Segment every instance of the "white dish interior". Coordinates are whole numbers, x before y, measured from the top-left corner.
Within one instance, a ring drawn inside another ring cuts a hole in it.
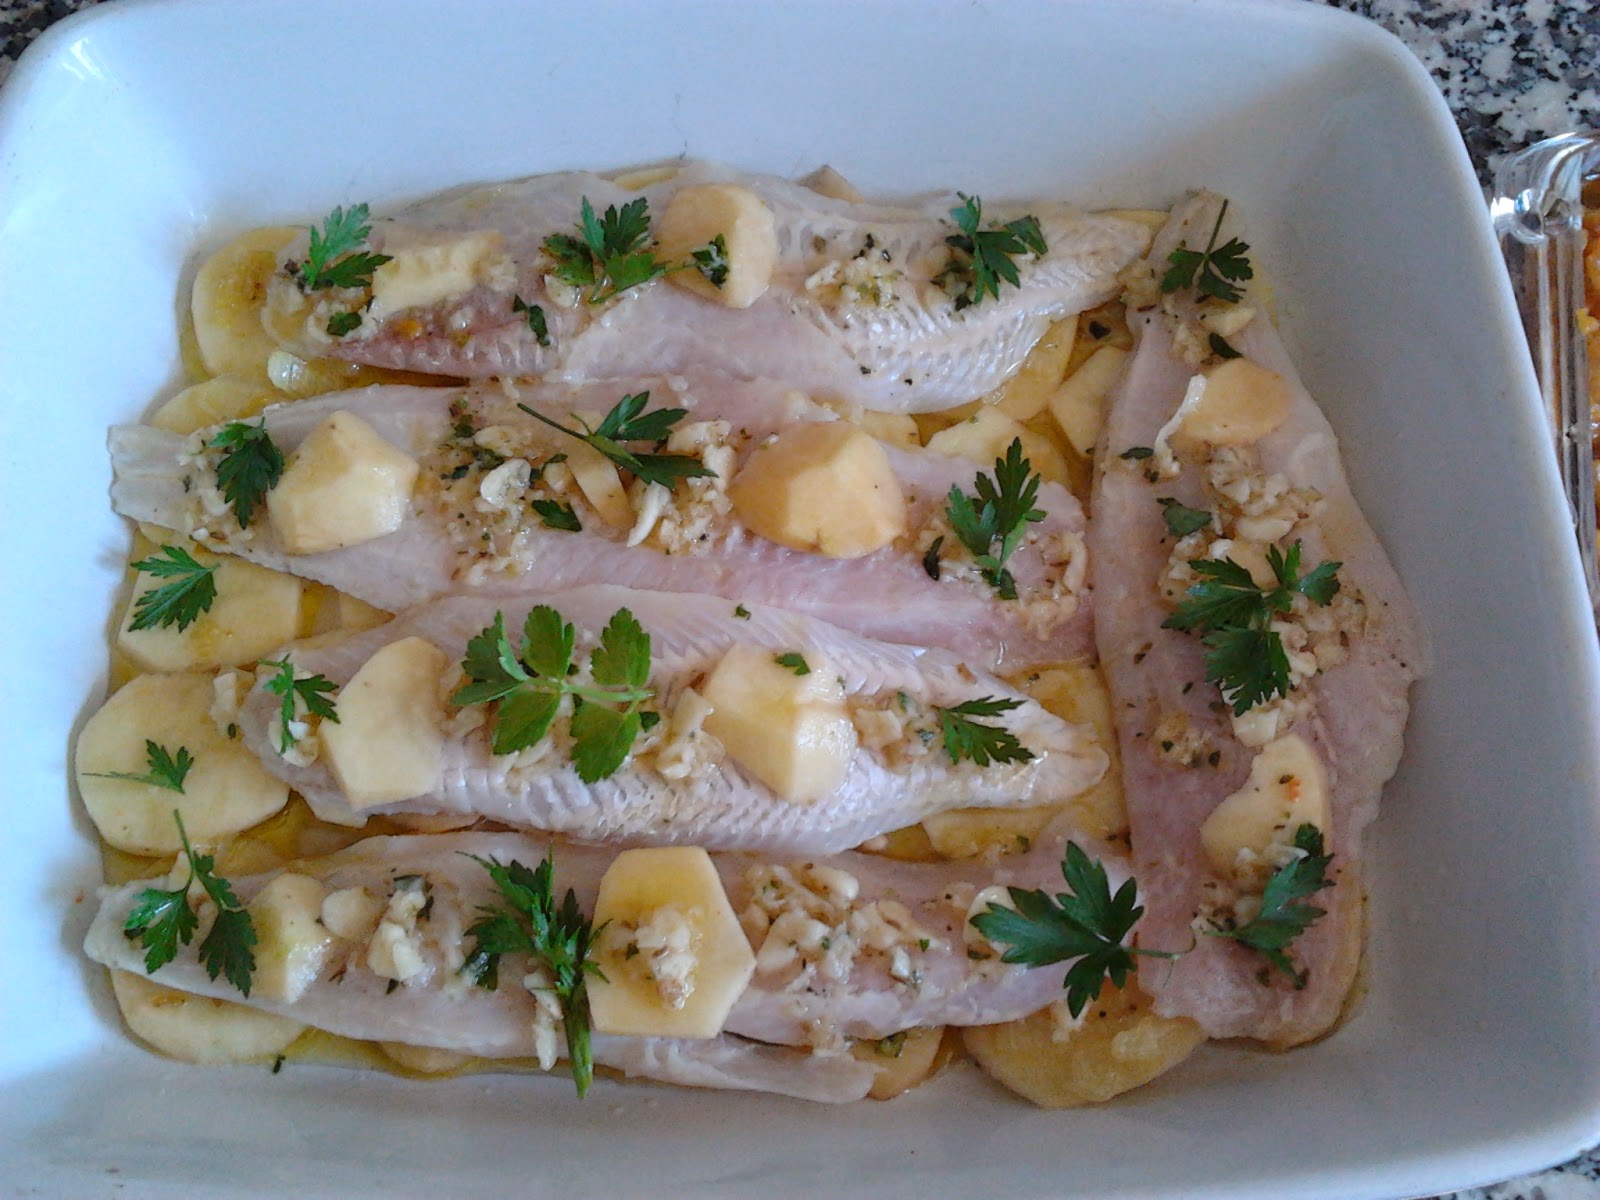
[[[52,31],[0,95],[0,503],[13,688],[5,727],[8,835],[0,845],[0,910],[8,915],[0,975],[0,1176],[21,1193],[246,1196],[505,1192],[722,1195],[1387,1196],[1481,1183],[1553,1161],[1600,1137],[1596,643],[1525,353],[1483,206],[1443,102],[1402,46],[1356,18],[1304,4],[1089,0],[981,5],[898,3],[472,4],[409,0],[329,5],[297,0],[266,5],[185,2],[114,5]],[[683,153],[794,175],[828,161],[868,190],[1065,196],[1089,205],[1165,205],[1202,184],[1230,194],[1277,289],[1281,326],[1343,442],[1353,484],[1424,613],[1437,663],[1417,692],[1406,757],[1375,833],[1369,993],[1352,1021],[1324,1043],[1284,1056],[1213,1046],[1152,1087],[1095,1110],[1041,1113],[964,1069],[896,1103],[845,1108],[603,1082],[580,1104],[565,1080],[491,1076],[425,1084],[328,1068],[199,1069],[157,1059],[123,1034],[102,973],[77,953],[99,875],[93,836],[66,783],[70,735],[104,687],[106,626],[128,533],[108,508],[105,430],[178,384],[177,311],[196,252],[251,224],[306,220],[341,202],[383,206],[448,185],[573,166],[621,166]]]

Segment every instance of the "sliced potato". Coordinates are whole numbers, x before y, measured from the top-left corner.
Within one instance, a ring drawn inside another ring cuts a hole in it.
[[[460,1052],[435,1047],[421,1046],[397,1042],[384,1041],[377,1043],[382,1052],[397,1065],[412,1073],[428,1076],[444,1075],[458,1071],[473,1061],[473,1056]]]
[[[1092,726],[1101,749],[1108,755],[1108,768],[1098,783],[1078,795],[1064,800],[1082,831],[1102,839],[1120,836],[1127,832],[1127,819],[1123,793],[1118,742],[1112,716],[1110,696],[1099,668],[1088,662],[1071,662],[1027,673],[1011,681],[1056,716],[1073,723]]]
[[[861,852],[875,854],[898,861],[923,862],[936,862],[940,858],[923,826],[919,824],[891,831],[869,840],[858,848]]]
[[[922,1084],[948,1062],[949,1053],[940,1054],[947,1040],[944,1027],[918,1027],[881,1039],[856,1042],[851,1048],[853,1057],[874,1067],[875,1078],[868,1094],[870,1098],[878,1100],[892,1099]]]
[[[261,322],[269,284],[277,268],[277,253],[300,232],[293,227],[264,227],[245,232],[213,253],[198,269],[191,297],[191,308],[197,345],[205,368],[211,374],[265,379],[267,359],[276,346]]]
[[[984,407],[966,420],[938,432],[927,440],[926,448],[934,453],[970,459],[988,472],[996,460],[1004,457],[1012,441],[1020,439],[1023,453],[1034,471],[1047,481],[1070,487],[1070,479],[1063,456],[1050,441],[997,409]]]
[[[1181,1063],[1205,1038],[1198,1025],[1185,1018],[1163,1018],[1152,1012],[1148,998],[1131,982],[1121,990],[1105,985],[1099,998],[1087,1007],[1080,1025],[1059,1028],[1055,1005],[1016,1022],[964,1028],[961,1036],[970,1055],[997,1081],[1043,1108],[1062,1108],[1102,1102],[1148,1082]]]
[[[997,389],[984,397],[984,402],[1017,421],[1027,421],[1042,412],[1064,377],[1073,352],[1078,322],[1076,316],[1053,323],[1029,353],[1019,370]]]
[[[1049,411],[1068,442],[1081,457],[1092,453],[1100,435],[1107,398],[1122,375],[1128,351],[1109,345],[1097,350],[1059,386],[1048,400]]]
[[[149,423],[155,427],[186,435],[216,424],[255,416],[268,405],[282,400],[283,396],[263,378],[224,374],[187,387],[161,405],[149,418]]]
[[[992,852],[1002,854],[1026,851],[1054,814],[1055,809],[1049,806],[1031,806],[1016,808],[962,808],[947,810],[924,818],[922,825],[934,850],[947,859],[969,858]]]
[[[212,678],[201,673],[139,676],[120,689],[83,725],[74,754],[77,780],[87,811],[106,842],[120,849],[148,856],[176,853],[182,846],[172,812],[180,812],[192,843],[212,843],[256,824],[282,809],[288,798],[288,785],[267,773],[253,753],[218,730],[210,715],[213,698]],[[182,747],[194,758],[181,793],[147,783],[104,777],[104,773],[147,774],[147,742],[155,742],[175,757]]]
[[[306,1028],[303,1023],[224,1000],[198,996],[168,988],[134,973],[112,970],[111,977],[114,994],[130,1031],[159,1052],[184,1062],[215,1065],[270,1061],[285,1051]]]
[[[172,581],[149,573],[138,572],[117,636],[117,645],[145,670],[166,672],[249,665],[298,636],[301,627],[303,584],[298,578],[230,557],[218,556],[185,543],[181,545],[201,566],[214,566],[215,599],[210,608],[182,630],[175,625],[132,629],[139,599]]]

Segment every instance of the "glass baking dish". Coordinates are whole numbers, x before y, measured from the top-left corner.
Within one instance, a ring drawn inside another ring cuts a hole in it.
[[[1507,159],[1496,175],[1492,207],[1494,222],[1529,342],[1579,546],[1582,565],[1592,602],[1600,618],[1600,579],[1597,575],[1596,473],[1594,429],[1585,338],[1580,315],[1585,305],[1585,229],[1583,224],[1585,184],[1600,178],[1600,132],[1564,134],[1535,144]]]

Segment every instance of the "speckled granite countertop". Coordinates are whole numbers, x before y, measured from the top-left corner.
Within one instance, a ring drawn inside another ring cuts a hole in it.
[[[1403,40],[1426,66],[1450,103],[1470,154],[1485,183],[1506,154],[1548,136],[1577,129],[1600,129],[1600,5],[1593,0],[1326,0],[1332,5],[1373,19]],[[1483,1189],[1454,1194],[1442,1200],[1600,1200],[1600,1152],[1600,1148],[1556,1169]],[[0,84],[23,49],[50,24],[98,0],[0,0]]]

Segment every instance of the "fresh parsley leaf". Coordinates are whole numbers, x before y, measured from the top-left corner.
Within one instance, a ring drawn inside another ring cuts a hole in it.
[[[1309,897],[1333,884],[1326,874],[1333,855],[1325,853],[1322,833],[1315,825],[1304,823],[1297,827],[1292,844],[1302,854],[1273,873],[1263,893],[1260,911],[1251,921],[1233,928],[1206,931],[1212,935],[1232,939],[1262,953],[1272,965],[1293,978],[1297,987],[1304,987],[1307,975],[1298,971],[1287,951],[1295,939],[1325,914],[1325,910],[1308,903]]]
[[[1005,565],[1026,531],[1026,525],[1044,520],[1044,512],[1034,507],[1042,479],[1023,455],[1021,438],[1013,438],[1004,457],[996,459],[993,479],[981,472],[975,477],[976,498],[969,497],[953,484],[947,499],[946,517],[953,531],[982,569],[982,576],[1003,599],[1016,599],[1015,580]]]
[[[321,231],[311,227],[309,249],[306,262],[301,266],[299,278],[303,291],[370,286],[373,270],[391,260],[391,256],[356,252],[371,234],[368,205],[364,203],[353,206],[348,212],[337,206],[325,220]]]
[[[581,532],[582,528],[581,522],[571,505],[550,499],[533,499],[530,503],[533,510],[540,518],[543,525],[553,529],[575,532]]]
[[[647,727],[641,705],[655,695],[649,684],[650,638],[628,609],[620,609],[611,617],[589,662],[592,684],[574,682],[575,631],[554,608],[540,605],[528,612],[520,650],[512,646],[505,629],[503,613],[497,612],[493,623],[469,640],[462,667],[470,682],[452,695],[453,704],[497,703],[490,721],[492,753],[505,755],[535,744],[548,733],[565,695],[572,695],[574,706],[569,728],[573,738],[572,759],[581,779],[591,784],[612,774],[621,766],[639,733]]]
[[[964,702],[949,708],[934,706],[939,716],[944,747],[952,763],[969,760],[982,768],[994,763],[1029,761],[1035,756],[1006,728],[977,721],[973,717],[993,717],[1020,707],[1023,701],[989,696]]]
[[[804,676],[809,674],[811,669],[803,656],[796,652],[789,652],[775,656],[774,660],[776,664],[790,670],[795,676]]]
[[[1241,352],[1234,348],[1221,334],[1211,333],[1208,339],[1208,344],[1212,352],[1222,359],[1227,360],[1242,357]]]
[[[175,756],[153,740],[147,739],[145,743],[148,770],[143,775],[129,772],[84,772],[88,776],[117,779],[146,784],[183,794],[185,780],[195,760],[186,747],[179,747]]]
[[[347,311],[333,313],[327,321],[326,330],[331,337],[341,337],[353,331],[361,325],[363,319],[359,311]]]
[[[198,956],[213,981],[221,974],[247,998],[250,993],[255,960],[253,951],[257,938],[252,919],[231,888],[230,882],[214,873],[214,856],[196,854],[188,839],[179,812],[173,813],[189,868],[189,877],[181,887],[170,890],[147,888],[139,893],[122,927],[129,940],[137,939],[144,950],[147,975],[174,960],[179,944],[188,946],[198,928],[198,918],[187,899],[188,888],[197,880],[218,911],[214,924],[198,948]]]
[[[276,485],[284,470],[285,458],[267,433],[264,423],[231,422],[223,427],[208,444],[209,448],[224,451],[216,467],[217,483],[225,499],[232,508],[241,528],[247,528],[257,507],[263,503],[267,492]]]
[[[996,228],[981,230],[982,207],[980,198],[959,193],[963,203],[950,211],[950,216],[961,231],[944,239],[952,251],[949,262],[936,278],[936,282],[953,298],[956,311],[976,305],[988,296],[998,299],[1001,284],[1021,285],[1015,258],[1026,254],[1043,255],[1048,249],[1037,218],[1029,215]]]
[[[619,443],[637,441],[662,442],[670,434],[672,427],[687,413],[682,409],[660,409],[647,413],[642,411],[649,398],[649,392],[626,395],[609,411],[595,429],[580,431],[560,424],[520,402],[518,408],[545,424],[588,444],[614,463],[648,483],[657,483],[671,490],[681,479],[716,476],[699,459],[686,455],[630,452]]]
[[[551,343],[544,309],[538,305],[529,305],[518,295],[513,295],[512,312],[525,314],[530,331],[534,333],[539,345],[547,348]]]
[[[726,283],[730,268],[725,237],[719,233],[705,246],[692,251],[690,257],[695,269],[715,287],[721,289]]]
[[[296,718],[298,705],[303,705],[308,715],[315,715],[334,723],[339,722],[335,704],[326,694],[337,690],[337,685],[321,674],[298,678],[292,661],[287,658],[276,661],[262,660],[258,665],[274,668],[277,672],[263,684],[267,691],[281,698],[279,729],[279,750],[286,755],[298,739],[292,728]]]
[[[181,547],[162,545],[157,555],[131,563],[136,571],[173,581],[142,593],[135,602],[133,617],[129,627],[132,631],[176,625],[180,633],[211,608],[216,598],[215,565],[203,566]]]
[[[1194,286],[1201,295],[1212,297],[1225,303],[1236,303],[1243,298],[1243,291],[1237,285],[1253,278],[1253,268],[1247,256],[1249,245],[1235,238],[1217,248],[1216,241],[1229,203],[1224,200],[1204,251],[1198,252],[1186,249],[1182,243],[1169,256],[1169,267],[1163,276],[1160,286],[1162,293],[1171,293]]]
[[[656,259],[650,245],[648,203],[642,196],[619,209],[610,205],[603,216],[597,219],[589,199],[583,197],[577,235],[557,234],[546,238],[542,247],[553,263],[552,275],[578,289],[588,289],[587,303],[599,304],[629,289],[666,273],[670,268]]]
[[[555,903],[553,885],[553,851],[533,870],[514,860],[509,864],[469,855],[488,872],[502,903],[479,907],[480,919],[466,931],[473,942],[460,973],[489,991],[497,989],[499,960],[506,953],[526,953],[551,974],[561,1013],[573,1078],[579,1097],[584,1096],[594,1077],[586,980],[591,975],[604,980],[604,974],[590,956],[597,931],[581,911],[574,891],[569,888],[560,906]]]
[[[1209,526],[1212,520],[1212,514],[1208,511],[1188,508],[1175,499],[1168,497],[1158,498],[1157,502],[1163,506],[1163,518],[1170,534],[1180,538]]]
[[[1061,870],[1070,891],[1051,897],[1042,890],[1008,888],[1012,908],[990,904],[984,912],[971,917],[971,923],[993,946],[1006,948],[1001,961],[1038,967],[1076,959],[1064,978],[1069,1012],[1075,1017],[1098,996],[1107,977],[1115,988],[1122,988],[1135,965],[1134,955],[1172,958],[1173,953],[1143,950],[1123,943],[1145,910],[1137,904],[1137,888],[1131,877],[1112,895],[1104,866],[1090,858],[1075,842],[1068,842]]]
[[[1295,593],[1319,605],[1327,605],[1341,588],[1336,573],[1342,562],[1324,562],[1303,577],[1299,573],[1301,545],[1297,540],[1285,553],[1270,545],[1265,554],[1276,584],[1268,589],[1258,586],[1247,569],[1232,560],[1198,559],[1188,563],[1202,580],[1187,590],[1187,597],[1163,623],[1163,628],[1199,633],[1207,650],[1205,679],[1218,685],[1236,716],[1274,696],[1286,695],[1289,689],[1289,666],[1280,635],[1270,627],[1275,617],[1291,612]]]

